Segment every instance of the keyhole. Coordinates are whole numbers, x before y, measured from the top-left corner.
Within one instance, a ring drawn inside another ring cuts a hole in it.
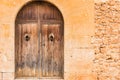
[[[29,35],[25,35],[25,40],[28,41],[30,40],[30,36]]]

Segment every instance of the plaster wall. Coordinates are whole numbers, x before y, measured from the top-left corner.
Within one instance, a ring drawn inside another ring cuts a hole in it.
[[[96,80],[96,78],[94,74],[92,73],[94,54],[94,50],[92,45],[91,44],[91,39],[94,34],[94,1],[92,0],[68,0],[70,1],[62,0],[47,0],[50,2],[54,4],[59,8],[63,15],[65,23],[64,26],[64,34],[65,32],[64,39],[64,64],[65,62],[64,69],[65,67],[64,74],[64,80]],[[23,5],[30,1],[31,0],[0,0],[0,80],[14,80],[15,64],[15,51],[14,53],[15,49],[14,43],[15,39],[15,19],[18,12]],[[26,80],[28,79],[23,79]]]

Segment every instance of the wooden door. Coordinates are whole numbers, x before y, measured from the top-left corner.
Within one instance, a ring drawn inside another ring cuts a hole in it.
[[[41,40],[42,38],[41,42],[42,40],[42,55],[41,53],[42,59],[42,77],[62,77],[63,69],[63,36],[61,32],[62,31],[61,26],[61,24],[57,24],[53,23],[51,24],[42,24],[41,29],[42,27],[42,35]]]
[[[55,6],[48,2],[44,1],[33,1],[24,6],[20,11],[17,16],[15,24],[16,25],[15,28],[15,75],[17,78],[21,77],[25,77],[44,78],[49,77],[52,78],[63,78],[64,68],[64,28],[63,24],[64,24],[62,15],[56,6]]]
[[[17,55],[16,56],[16,74],[19,78],[19,76],[22,77],[20,76],[25,77],[35,77],[36,73],[37,60],[38,52],[38,25],[36,23],[32,23],[33,22],[29,23],[22,23],[17,25],[18,29],[16,33],[17,34],[18,32],[18,35],[15,36],[17,37],[16,40],[17,40],[16,47],[17,48],[16,51]]]

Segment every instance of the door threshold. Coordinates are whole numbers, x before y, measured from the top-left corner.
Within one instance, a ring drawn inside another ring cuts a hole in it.
[[[17,80],[65,80],[61,77],[43,77],[39,78],[35,77],[21,77],[14,79]]]

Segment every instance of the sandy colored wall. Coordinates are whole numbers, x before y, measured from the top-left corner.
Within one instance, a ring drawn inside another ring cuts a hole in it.
[[[101,0],[101,2],[96,2],[95,5],[95,35],[93,41],[94,39],[93,43],[95,50],[95,59],[93,60],[94,64],[93,73],[94,71],[97,75],[97,79],[100,80],[120,80],[120,1],[118,0],[106,0],[108,1],[103,0],[103,1]]]
[[[64,68],[65,68],[64,73],[64,80],[95,80],[95,77],[93,73],[92,72],[93,62],[92,62],[94,58],[94,51],[92,46],[91,45],[91,38],[94,34],[94,1],[92,0],[68,0],[70,1],[62,0],[47,0],[49,1],[57,6],[61,11],[63,15],[65,23],[64,25],[65,31],[64,29],[65,34],[64,37],[65,37],[64,55],[64,59],[65,63]],[[14,58],[15,53],[14,52],[15,48],[14,43],[15,38],[14,36],[15,20],[17,13],[24,4],[30,0],[0,0],[0,42],[0,79],[7,80],[14,80],[14,70],[15,72],[14,62],[15,56]]]

